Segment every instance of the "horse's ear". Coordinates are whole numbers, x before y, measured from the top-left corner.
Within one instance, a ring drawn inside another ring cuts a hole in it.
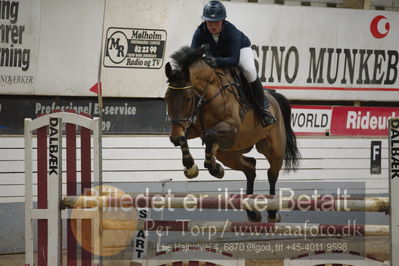
[[[168,62],[165,66],[165,73],[168,78],[170,78],[172,74],[172,68],[170,62]]]

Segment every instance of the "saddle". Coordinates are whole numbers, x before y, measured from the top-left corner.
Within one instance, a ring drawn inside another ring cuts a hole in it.
[[[228,68],[224,68],[223,70],[225,75],[230,75],[233,79],[232,83],[230,84],[234,84],[237,89],[238,95],[237,99],[241,106],[248,108],[255,108],[255,106],[254,97],[252,93],[251,86],[248,82],[244,75],[239,67],[232,67]]]
[[[251,85],[249,84],[242,71],[239,67],[230,67],[232,68],[227,68],[223,69],[225,75],[226,74],[231,74],[230,75],[233,79],[232,84],[234,84],[237,90],[238,94],[236,97],[240,105],[240,111],[239,115],[241,120],[242,120],[246,117],[245,116],[249,109],[257,109],[257,106],[252,92]]]
[[[230,68],[225,69],[226,72],[229,72],[232,77],[233,77],[234,81],[238,86],[237,85],[237,89],[239,96],[239,101],[242,106],[248,108],[256,108],[256,105],[252,91],[251,86],[245,77],[240,67],[232,67]]]

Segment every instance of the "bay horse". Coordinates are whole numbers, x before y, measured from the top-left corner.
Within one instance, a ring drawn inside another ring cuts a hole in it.
[[[193,178],[197,176],[199,171],[190,153],[187,141],[189,139],[200,137],[205,145],[205,158],[204,167],[215,177],[222,178],[224,174],[223,166],[216,162],[215,158],[231,169],[243,171],[247,179],[246,194],[253,194],[254,184],[256,173],[256,159],[242,155],[252,150],[255,145],[258,152],[266,157],[270,165],[268,172],[269,191],[270,195],[275,195],[275,186],[284,160],[286,170],[296,170],[299,165],[300,153],[298,149],[295,136],[290,124],[291,110],[289,102],[283,95],[276,92],[266,93],[270,103],[270,111],[275,117],[277,121],[273,124],[263,128],[256,112],[251,108],[244,108],[240,103],[237,88],[230,72],[222,69],[214,69],[207,65],[203,56],[207,48],[192,49],[186,46],[178,50],[171,56],[174,61],[174,67],[168,62],[165,67],[165,73],[168,79],[168,88],[165,96],[168,112],[172,125],[170,135],[170,141],[176,146],[180,146],[182,152],[184,171],[187,178]],[[246,210],[249,221],[261,221],[261,216],[258,211]],[[268,211],[268,222],[280,222],[280,215],[275,211]]]

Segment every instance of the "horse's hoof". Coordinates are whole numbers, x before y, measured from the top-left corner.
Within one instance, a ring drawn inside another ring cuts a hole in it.
[[[224,176],[224,168],[219,164],[217,164],[218,172],[218,173],[215,177],[219,179],[222,179]]]
[[[268,215],[268,222],[271,223],[276,223],[281,222],[281,217],[279,213],[278,212],[275,216],[275,218],[270,218]]]
[[[184,169],[184,173],[187,178],[192,179],[198,176],[199,172],[198,166],[195,163],[191,168],[187,169],[187,168]]]
[[[224,176],[224,171],[223,167],[219,164],[217,163],[215,168],[208,168],[210,174],[215,177],[219,179],[222,179]]]
[[[247,218],[249,222],[261,222],[262,218],[261,213],[258,211],[247,211]]]

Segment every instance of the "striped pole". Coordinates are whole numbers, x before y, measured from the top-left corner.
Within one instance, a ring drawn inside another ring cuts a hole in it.
[[[143,208],[166,209],[183,208],[189,210],[215,209],[224,210],[228,209],[237,210],[256,210],[260,211],[269,210],[289,210],[312,211],[350,211],[373,212],[388,212],[389,208],[389,198],[380,197],[346,198],[321,197],[314,199],[299,197],[295,197],[288,199],[284,197],[274,196],[255,195],[247,196],[234,195],[229,197],[201,195],[200,197],[193,195],[187,195],[183,197],[148,196],[142,195],[132,195],[126,194],[122,196],[65,196],[61,204],[65,208],[84,208],[107,207],[134,207]]]

